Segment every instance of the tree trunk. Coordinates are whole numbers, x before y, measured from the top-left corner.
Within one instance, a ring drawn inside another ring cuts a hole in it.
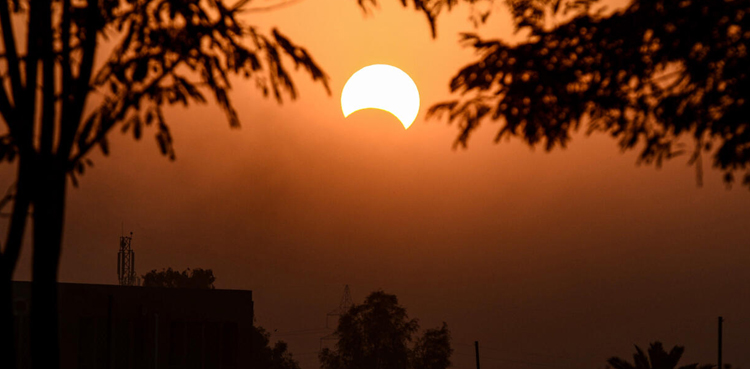
[[[16,353],[14,329],[12,290],[12,278],[18,259],[25,229],[29,206],[29,190],[25,187],[26,181],[26,170],[25,159],[19,158],[17,182],[9,228],[3,252],[0,258],[0,342],[9,342],[10,344],[0,345],[0,362],[7,368],[16,369]]]
[[[0,280],[0,341],[7,343],[0,345],[0,354],[2,366],[6,368],[16,369],[14,329],[13,326],[14,319],[12,309],[12,287],[11,279],[6,270],[2,268]]]
[[[41,160],[34,170],[33,183],[33,202],[34,208],[33,231],[32,292],[30,319],[31,356],[33,369],[59,369],[59,351],[57,278],[63,230],[66,184],[66,178],[63,166],[51,160]]]

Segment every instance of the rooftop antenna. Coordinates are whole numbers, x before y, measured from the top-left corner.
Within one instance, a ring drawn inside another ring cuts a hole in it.
[[[339,307],[327,313],[326,318],[326,328],[329,328],[329,317],[335,316],[340,318],[343,315],[347,313],[349,309],[353,306],[353,302],[349,286],[345,285],[344,291],[340,301]],[[320,338],[320,349],[322,350],[324,341],[338,340],[339,336],[338,336],[337,332],[333,331],[335,332]]]
[[[130,236],[121,236],[117,263],[117,269],[119,285],[124,286],[133,286],[138,285],[138,283],[135,272],[135,262],[134,252],[131,246],[133,232],[130,232]]]

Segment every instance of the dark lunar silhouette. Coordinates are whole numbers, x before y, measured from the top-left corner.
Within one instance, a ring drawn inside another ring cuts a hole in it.
[[[362,305],[353,305],[348,312],[341,316],[335,334],[339,337],[335,350],[324,348],[319,355],[322,369],[344,369],[351,368],[374,369],[445,369],[450,366],[450,356],[453,350],[450,346],[450,334],[445,323],[439,328],[426,330],[423,336],[415,339],[414,334],[420,329],[417,320],[408,318],[405,308],[399,305],[396,296],[377,291],[370,294]]]
[[[145,127],[154,126],[160,152],[171,159],[175,157],[170,131],[162,113],[163,105],[205,103],[208,92],[226,113],[231,127],[239,127],[239,121],[227,92],[231,87],[228,76],[237,75],[252,79],[264,94],[281,102],[284,95],[294,99],[298,94],[281,56],[286,55],[328,90],[327,77],[304,49],[297,46],[275,29],[267,36],[251,26],[240,24],[236,18],[238,12],[251,10],[248,0],[242,0],[230,5],[219,1],[106,0],[102,1],[17,1],[1,0],[0,5],[0,24],[3,38],[2,77],[4,88],[0,88],[0,114],[8,132],[0,138],[0,161],[17,161],[17,177],[9,230],[0,261],[0,341],[9,342],[11,329],[10,281],[17,262],[29,208],[33,206],[33,284],[31,312],[31,346],[34,368],[55,369],[58,365],[56,284],[63,231],[63,222],[68,176],[74,184],[92,163],[85,156],[97,145],[105,155],[109,152],[107,135],[115,126],[139,139]],[[100,69],[95,70],[94,55],[100,50],[97,36],[117,41]],[[0,356],[13,367],[13,352],[5,345],[0,345]],[[21,27],[19,22],[25,22],[24,38],[17,35]]]
[[[639,162],[660,164],[665,160],[688,151],[690,164],[695,164],[700,185],[702,178],[702,155],[711,154],[712,165],[722,171],[727,184],[733,183],[738,172],[743,176],[742,183],[750,188],[750,85],[748,78],[750,35],[750,0],[711,1],[707,0],[633,0],[625,9],[608,15],[593,11],[594,0],[506,0],[518,31],[527,32],[527,41],[514,45],[499,40],[483,39],[474,34],[462,34],[462,43],[478,51],[478,59],[458,72],[451,81],[449,89],[461,97],[431,106],[428,116],[446,116],[449,122],[456,122],[460,130],[456,145],[466,146],[470,135],[483,121],[496,121],[500,127],[495,141],[516,136],[533,147],[541,144],[547,150],[566,146],[573,132],[584,122],[587,133],[602,132],[615,138],[623,150],[640,149]],[[427,15],[433,30],[437,14],[458,4],[459,0],[445,0],[433,2],[402,0],[405,6],[411,3]],[[489,10],[476,14],[475,18],[483,21],[490,15]],[[550,19],[562,20],[554,26]],[[477,1],[465,0],[473,6]]]
[[[211,269],[205,269],[198,268],[194,269],[190,269],[180,272],[168,268],[168,269],[160,271],[153,270],[142,276],[142,286],[147,287],[189,288],[214,289],[214,283],[216,279]]]
[[[673,347],[670,352],[666,352],[661,343],[657,341],[651,344],[646,355],[640,347],[635,346],[636,352],[633,356],[633,364],[617,357],[609,358],[608,363],[615,369],[709,369],[715,366],[708,364],[706,365],[692,364],[676,367],[684,351],[684,347],[680,346]]]

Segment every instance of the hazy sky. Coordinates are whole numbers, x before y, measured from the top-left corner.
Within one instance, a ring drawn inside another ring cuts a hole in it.
[[[422,14],[400,8],[398,0],[384,1],[374,16],[364,17],[354,1],[304,0],[279,11],[248,14],[246,20],[267,29],[273,25],[312,53],[331,78],[332,96],[301,73],[295,74],[302,98],[282,106],[262,98],[252,83],[236,80],[233,95],[243,127],[231,130],[219,109],[213,106],[170,109],[168,116],[176,142],[177,162],[161,158],[150,130],[140,142],[114,131],[109,159],[93,152],[94,167],[69,194],[60,281],[116,284],[116,255],[122,222],[126,232],[133,231],[137,270],[141,275],[152,269],[197,267],[214,269],[218,288],[254,290],[257,322],[287,341],[305,369],[314,369],[327,312],[337,307],[345,283],[350,285],[356,303],[378,287],[395,294],[425,329],[446,320],[454,337],[454,367],[473,368],[473,341],[480,341],[483,369],[570,368],[602,369],[608,356],[631,357],[634,343],[644,346],[655,340],[686,346],[685,362],[716,363],[716,317],[725,316],[724,361],[747,369],[750,364],[750,193],[742,186],[727,190],[716,171],[708,171],[702,189],[696,186],[695,171],[681,156],[660,169],[635,165],[636,153],[622,153],[609,137],[576,135],[568,149],[551,153],[530,149],[516,141],[491,143],[498,125],[486,124],[471,138],[468,150],[451,149],[458,130],[442,121],[424,121],[427,106],[449,97],[447,83],[454,72],[471,60],[472,52],[457,45],[458,31],[472,31],[465,8],[439,20],[437,41],[432,39]],[[345,80],[359,68],[376,63],[393,64],[410,74],[421,91],[420,117],[408,131],[385,111],[365,110],[343,119],[339,100]],[[507,17],[501,7],[479,33],[511,38]],[[29,279],[30,249],[26,247],[15,279]],[[5,165],[0,173],[2,189],[11,181],[11,168]]]

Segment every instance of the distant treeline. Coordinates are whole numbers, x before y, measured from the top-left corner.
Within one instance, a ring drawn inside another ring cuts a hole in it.
[[[197,268],[192,270],[189,268],[181,272],[174,270],[171,267],[160,271],[153,270],[142,276],[142,286],[147,287],[187,288],[208,289],[214,289],[214,283],[216,279],[213,273],[212,269],[205,269]]]

